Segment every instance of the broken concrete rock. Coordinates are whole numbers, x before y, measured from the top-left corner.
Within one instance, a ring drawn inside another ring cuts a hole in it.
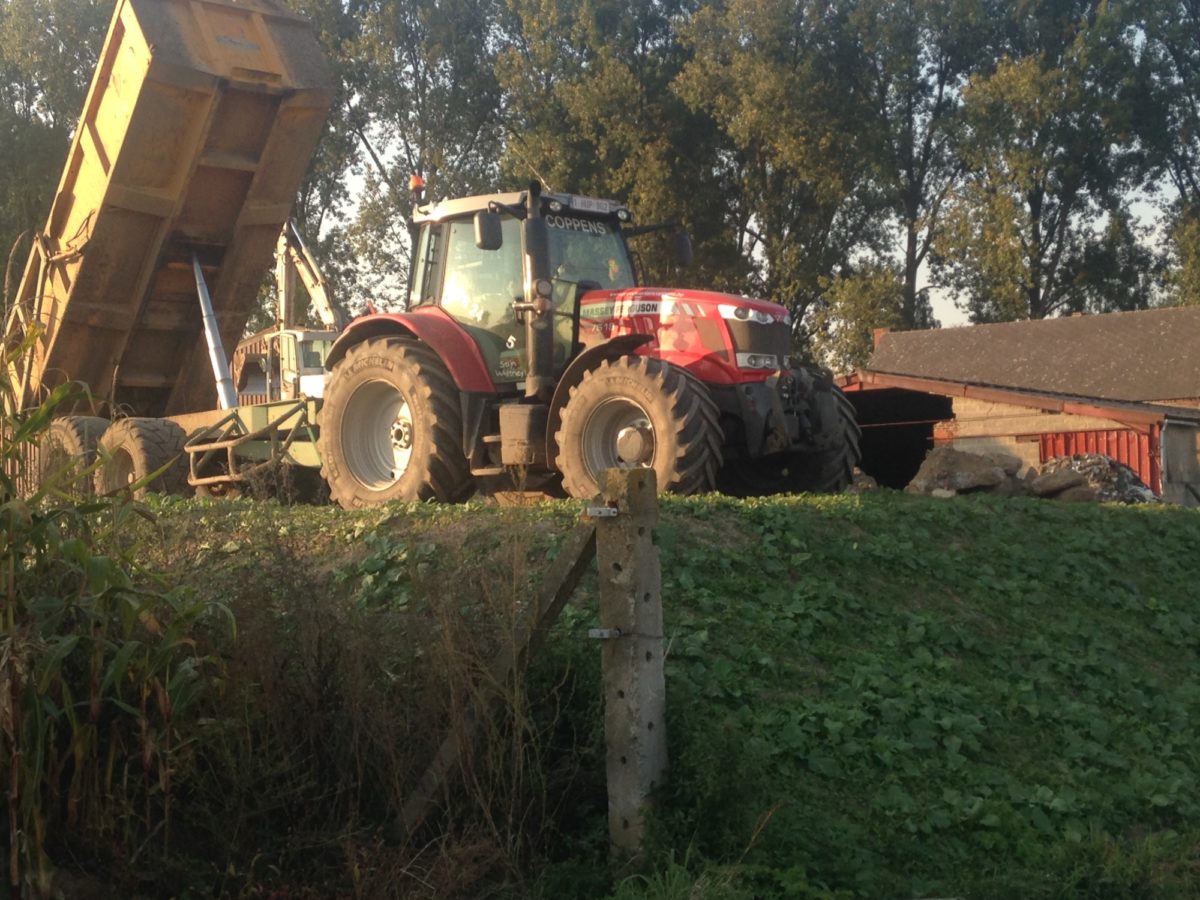
[[[852,480],[850,485],[845,490],[850,493],[859,494],[878,489],[878,484],[876,479],[865,473],[860,468],[856,467],[853,470]]]
[[[905,490],[910,493],[931,494],[936,490],[948,490],[960,493],[989,489],[1003,483],[1009,476],[1003,465],[999,465],[991,453],[987,456],[962,452],[948,447],[937,447],[929,453],[918,472]],[[1020,466],[1018,460],[1013,472]]]
[[[990,493],[996,496],[1009,498],[1014,497],[1026,497],[1031,495],[1030,483],[1023,478],[1011,476],[991,489]]]
[[[1082,474],[1070,469],[1062,469],[1038,475],[1033,479],[1029,486],[1033,494],[1040,496],[1053,496],[1074,487],[1087,484],[1087,478]]]
[[[980,455],[992,464],[1002,469],[1007,476],[1016,476],[1020,471],[1024,463],[1020,458],[1012,455],[996,452],[989,452]]]
[[[917,474],[906,488],[906,492],[941,497],[952,497],[960,493],[985,492],[998,496],[1009,497],[1034,495],[1068,502],[1113,501],[1130,503],[1161,502],[1130,468],[1110,458],[1097,454],[1085,454],[1051,460],[1044,465],[1040,473],[1018,477],[1022,464],[1017,458],[999,454],[975,454],[939,446],[929,453]]]

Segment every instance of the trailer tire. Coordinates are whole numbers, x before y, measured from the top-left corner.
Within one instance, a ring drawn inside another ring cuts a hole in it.
[[[188,496],[192,493],[187,481],[188,469],[184,447],[187,437],[182,427],[170,420],[138,417],[130,417],[113,422],[97,445],[101,462],[95,473],[94,482],[96,493],[107,494],[133,487],[133,496],[140,499],[148,493],[158,493]],[[165,470],[150,482],[145,480],[165,466]]]
[[[830,392],[824,400],[824,418],[832,421],[822,422],[821,449],[805,453],[784,454],[758,459],[741,459],[732,461],[721,471],[719,484],[722,492],[741,497],[763,496],[781,493],[839,493],[852,484],[854,469],[860,459],[859,443],[861,432],[853,406],[843,392],[833,383],[818,385],[818,390]]]
[[[713,490],[721,461],[722,433],[719,422],[719,411],[706,386],[679,367],[651,357],[625,356],[605,361],[585,373],[579,383],[571,388],[556,436],[559,452],[556,465],[563,475],[563,487],[572,498],[591,498],[599,493],[604,469],[653,467],[659,492],[694,494]]]
[[[93,474],[86,471],[95,462],[97,446],[110,423],[106,418],[87,416],[66,416],[54,420],[49,424],[38,445],[37,489],[45,485],[48,478],[61,478],[58,487],[73,497],[81,498],[94,494]]]
[[[394,501],[434,500],[453,503],[464,499],[474,487],[463,447],[462,413],[458,389],[443,362],[431,348],[411,338],[391,337],[365,341],[351,348],[332,370],[318,418],[321,473],[335,502],[347,509]]]

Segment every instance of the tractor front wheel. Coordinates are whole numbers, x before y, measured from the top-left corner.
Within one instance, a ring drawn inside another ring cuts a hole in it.
[[[654,468],[659,490],[689,495],[712,490],[721,461],[721,434],[718,410],[706,387],[683,370],[653,357],[627,356],[605,361],[585,374],[578,385],[571,388],[556,438],[559,449],[557,462],[567,494],[577,498],[590,498],[598,495],[604,470],[612,468]]]
[[[833,383],[818,386],[819,438],[822,449],[809,452],[773,456],[760,459],[743,459],[732,461],[719,474],[719,485],[722,492],[741,497],[762,496],[783,493],[835,493],[843,491],[852,483],[854,469],[860,460],[859,441],[861,433],[853,406],[843,392]]]
[[[430,348],[412,339],[391,337],[366,341],[350,349],[332,370],[319,417],[318,447],[322,462],[321,472],[336,503],[348,509],[398,500],[436,500],[450,502],[461,500],[473,488],[468,464],[462,448],[462,415],[457,388],[444,364]]]

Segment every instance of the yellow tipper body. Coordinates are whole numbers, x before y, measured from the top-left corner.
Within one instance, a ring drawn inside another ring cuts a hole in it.
[[[119,0],[46,225],[29,258],[6,330],[10,342],[41,326],[34,348],[12,373],[18,406],[33,403],[49,388],[68,380],[85,382],[98,400],[111,401],[113,409],[144,416],[166,416],[215,407],[216,393],[203,333],[192,260],[199,257],[226,348],[232,349],[241,336],[326,119],[331,97],[331,75],[306,21],[265,0]]]

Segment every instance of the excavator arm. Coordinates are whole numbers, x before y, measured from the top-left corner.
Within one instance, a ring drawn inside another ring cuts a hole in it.
[[[294,220],[289,220],[285,225],[280,236],[276,259],[279,296],[279,317],[281,326],[287,328],[297,327],[295,280],[303,284],[309,295],[312,309],[326,329],[340,332],[345,326],[347,317],[341,308],[334,302],[318,265],[299,233]]]

